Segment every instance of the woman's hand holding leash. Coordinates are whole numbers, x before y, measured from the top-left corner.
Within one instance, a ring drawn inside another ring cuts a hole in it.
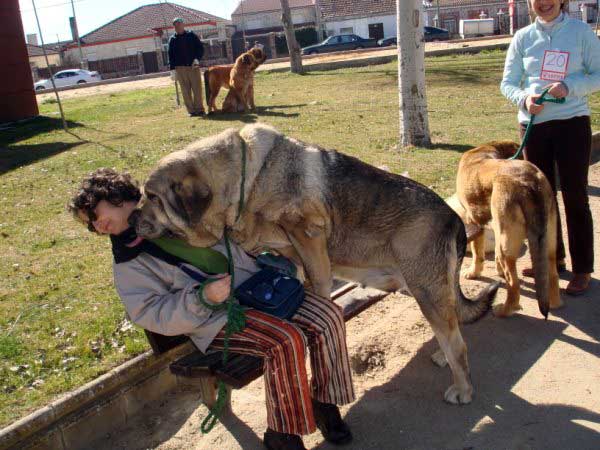
[[[205,299],[211,302],[216,303],[222,303],[228,298],[230,294],[230,290],[231,276],[228,274],[220,274],[215,277],[216,281],[212,281],[206,284],[203,292]]]

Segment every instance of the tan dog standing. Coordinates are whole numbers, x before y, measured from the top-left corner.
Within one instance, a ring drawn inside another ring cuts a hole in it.
[[[209,67],[204,74],[205,90],[209,113],[217,110],[215,103],[221,88],[231,89],[232,78],[232,72],[236,64],[233,65],[222,65]],[[246,55],[251,59],[243,59],[244,64],[249,68],[251,74],[245,74],[247,84],[245,96],[247,99],[247,106],[251,109],[255,109],[254,96],[254,72],[266,59],[266,53],[262,50],[258,48],[254,48],[236,58],[236,63],[241,62],[240,58]],[[233,103],[239,98],[239,94],[238,97],[231,97],[224,102],[224,109],[227,107],[228,112],[238,111]],[[239,88],[242,84],[238,79],[235,83]],[[242,73],[246,71],[238,70]]]
[[[517,152],[518,144],[510,141],[499,141],[486,144],[467,152],[461,157],[457,177],[457,193],[459,201],[466,210],[465,223],[472,223],[483,227],[491,221],[495,236],[495,256],[497,272],[505,278],[508,292],[506,303],[494,306],[495,315],[508,316],[519,310],[520,288],[516,264],[524,238],[528,239],[535,276],[535,289],[540,311],[546,316],[549,308],[559,308],[562,304],[559,293],[556,253],[556,205],[550,184],[539,169],[527,161],[505,159]],[[470,279],[480,277],[485,259],[485,236],[482,234],[471,242],[473,257],[472,265],[465,275]]]

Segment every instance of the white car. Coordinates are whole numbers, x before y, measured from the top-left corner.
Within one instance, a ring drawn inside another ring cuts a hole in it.
[[[101,80],[101,77],[99,73],[95,71],[91,71],[80,69],[70,69],[57,72],[53,77],[56,87],[62,87],[91,82],[96,82]],[[46,89],[52,89],[52,83],[50,79],[46,79],[36,82],[34,85],[35,90],[38,91]]]

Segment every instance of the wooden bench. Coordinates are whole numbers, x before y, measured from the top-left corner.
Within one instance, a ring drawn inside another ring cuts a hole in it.
[[[230,354],[227,364],[222,363],[222,352],[206,354],[199,351],[195,351],[171,363],[170,368],[171,372],[178,376],[197,379],[202,400],[208,407],[212,407],[216,399],[216,385],[218,380],[223,381],[228,385],[230,394],[231,389],[240,389],[261,376],[263,372],[263,359],[257,357],[235,354]],[[342,282],[335,280],[331,297],[342,309],[345,321],[349,320],[354,317],[386,296],[387,294],[381,291],[367,290],[368,295],[356,296],[351,293],[363,292],[355,284]],[[153,350],[157,355],[189,340],[188,336],[165,336],[152,332],[146,331],[146,335]],[[228,398],[226,407],[230,407],[230,398]]]

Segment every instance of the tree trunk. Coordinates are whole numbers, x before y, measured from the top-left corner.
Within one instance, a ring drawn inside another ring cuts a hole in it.
[[[425,83],[423,29],[421,22],[422,14],[422,0],[396,0],[397,8],[397,16],[398,68],[400,127],[400,142],[402,146],[429,146],[431,142],[429,130]]]
[[[302,59],[300,52],[300,48],[296,40],[289,4],[288,0],[280,0],[282,12],[282,22],[286,38],[289,53],[291,72],[299,74],[303,73]]]

